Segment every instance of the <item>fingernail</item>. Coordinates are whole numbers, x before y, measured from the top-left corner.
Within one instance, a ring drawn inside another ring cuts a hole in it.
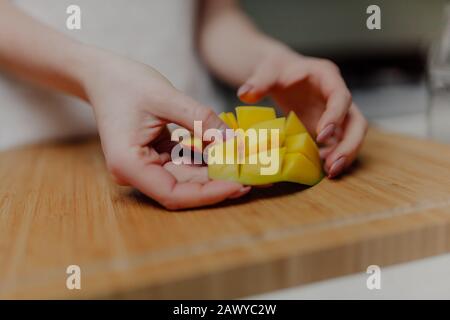
[[[243,186],[245,187],[241,187],[241,189],[232,195],[228,197],[230,198],[228,199],[234,199],[242,196],[250,191],[251,187],[249,186]]]
[[[329,124],[323,129],[322,130],[316,138],[317,142],[323,142],[333,134],[335,130],[336,126],[333,124]]]
[[[238,89],[237,96],[239,97],[249,92],[253,87],[253,86],[249,84],[245,84],[243,85]]]
[[[340,174],[344,168],[346,161],[346,157],[344,156],[342,157],[341,157],[333,163],[330,169],[328,174],[328,178],[333,178]]]

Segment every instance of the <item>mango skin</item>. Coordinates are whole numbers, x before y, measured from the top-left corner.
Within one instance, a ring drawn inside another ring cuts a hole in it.
[[[224,155],[225,159],[230,160],[234,164],[208,164],[208,173],[210,178],[235,181],[247,185],[261,185],[285,181],[307,185],[316,185],[323,177],[322,165],[319,155],[319,149],[300,120],[294,112],[290,112],[286,118],[276,118],[275,110],[265,107],[236,107],[238,129],[246,134],[248,129],[253,129],[257,131],[261,129],[268,129],[266,141],[257,141],[249,141],[247,135],[244,140],[233,139],[227,140],[225,144],[232,142],[236,144],[234,153],[240,155],[239,161],[235,158],[231,159],[227,154]],[[261,168],[267,167],[258,162],[259,157],[266,152],[278,152],[279,160],[278,166],[275,174],[267,175],[261,174]],[[223,121],[231,128],[237,125],[233,121],[234,115],[220,114]],[[271,129],[278,129],[280,134],[278,143],[270,142],[270,133]],[[224,144],[215,146],[224,150]],[[249,163],[251,159],[256,162]]]

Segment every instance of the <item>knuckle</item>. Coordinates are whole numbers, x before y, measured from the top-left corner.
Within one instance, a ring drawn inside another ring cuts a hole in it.
[[[216,116],[215,112],[210,108],[201,108],[203,109],[199,109],[201,114],[199,116],[199,120],[200,120],[205,124],[207,125],[213,122]]]
[[[321,59],[320,62],[321,65],[326,69],[330,70],[334,72],[340,73],[340,70],[336,63],[333,62],[333,61],[326,59]]]
[[[349,106],[352,101],[352,95],[348,88],[345,88],[343,94],[344,99]]]

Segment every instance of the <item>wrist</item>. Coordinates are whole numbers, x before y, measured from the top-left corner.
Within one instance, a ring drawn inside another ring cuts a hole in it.
[[[104,58],[101,57],[105,55],[103,50],[81,43],[74,43],[72,47],[67,49],[71,52],[68,55],[69,75],[77,85],[77,92],[74,94],[82,99],[89,102],[89,88],[94,76],[99,73],[99,67]]]

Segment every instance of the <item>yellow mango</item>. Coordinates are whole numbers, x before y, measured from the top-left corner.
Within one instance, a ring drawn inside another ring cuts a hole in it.
[[[220,180],[239,181],[240,172],[239,174],[240,165],[238,164],[215,164],[211,165],[208,165],[208,174],[209,178],[216,180]]]
[[[228,114],[224,112],[223,112],[218,115],[218,116],[227,126],[231,128],[231,124],[228,117]]]
[[[213,164],[227,164],[242,163],[245,157],[244,142],[243,137],[239,136],[222,142],[214,143],[208,147],[208,165]]]
[[[285,117],[270,120],[259,123],[252,126],[245,132],[245,144],[246,155],[248,156],[254,153],[257,153],[272,149],[273,148],[278,148],[282,147],[285,138],[284,131],[284,127]],[[272,136],[276,137],[277,141],[272,141]],[[277,130],[277,132],[272,132],[272,130]]]
[[[238,127],[237,121],[236,118],[232,112],[226,112],[228,113],[223,112],[218,115],[218,116],[229,128],[233,129],[237,129]]]
[[[294,112],[290,112],[287,118],[276,118],[274,109],[265,107],[251,107],[236,107],[237,121],[233,113],[223,113],[219,116],[229,127],[235,129],[235,137],[224,142],[214,145],[209,149],[208,172],[210,178],[236,181],[246,185],[256,185],[267,184],[285,181],[309,185],[313,185],[319,182],[323,176],[318,147]],[[271,140],[271,130],[278,130],[278,144]],[[211,157],[215,161],[210,161]],[[271,168],[271,172],[266,171]]]
[[[301,153],[288,153],[284,155],[282,174],[282,180],[297,183],[308,185],[314,185],[320,181],[323,177],[322,170],[319,168]]]
[[[236,138],[229,140],[212,145],[208,150],[208,176],[212,179],[225,180],[238,181],[239,179],[240,164],[243,160],[239,161],[239,157],[244,158],[244,155],[238,153],[239,148],[238,146],[240,141]]]
[[[246,159],[244,164],[241,165],[240,172],[239,182],[245,185],[261,185],[273,183],[277,182],[282,181],[282,170],[283,158],[285,154],[285,147],[280,149],[276,149],[268,150],[262,152],[258,154],[257,160],[255,164],[250,163],[250,159],[248,158]],[[261,157],[270,158],[273,160],[272,164],[264,164],[260,161]],[[262,168],[269,169],[269,167],[273,167],[273,172],[270,174],[262,174]],[[276,157],[271,153],[277,153],[277,157]]]
[[[297,116],[293,111],[290,111],[286,120],[285,131],[285,135],[288,136],[308,132],[303,124]]]
[[[299,134],[293,135],[287,137],[285,141],[286,153],[301,153],[314,163],[318,168],[321,168],[321,162],[318,147],[308,133],[303,133]]]
[[[284,143],[285,137],[285,123],[286,119],[285,117],[282,117],[262,122],[253,125],[248,129],[254,129],[258,131],[260,129],[267,129],[267,135],[269,143],[271,143],[270,139],[271,135],[271,130],[273,129],[278,130],[279,136],[278,147],[282,147]],[[275,147],[278,144],[274,144]],[[263,151],[265,150],[261,150],[259,151]]]
[[[267,107],[249,106],[241,106],[236,108],[237,121],[239,128],[246,130],[253,125],[263,121],[272,120],[276,118],[275,109]]]
[[[236,118],[233,112],[227,112],[226,114],[228,118],[229,123],[228,124],[229,127],[233,129],[238,129],[238,123]]]

